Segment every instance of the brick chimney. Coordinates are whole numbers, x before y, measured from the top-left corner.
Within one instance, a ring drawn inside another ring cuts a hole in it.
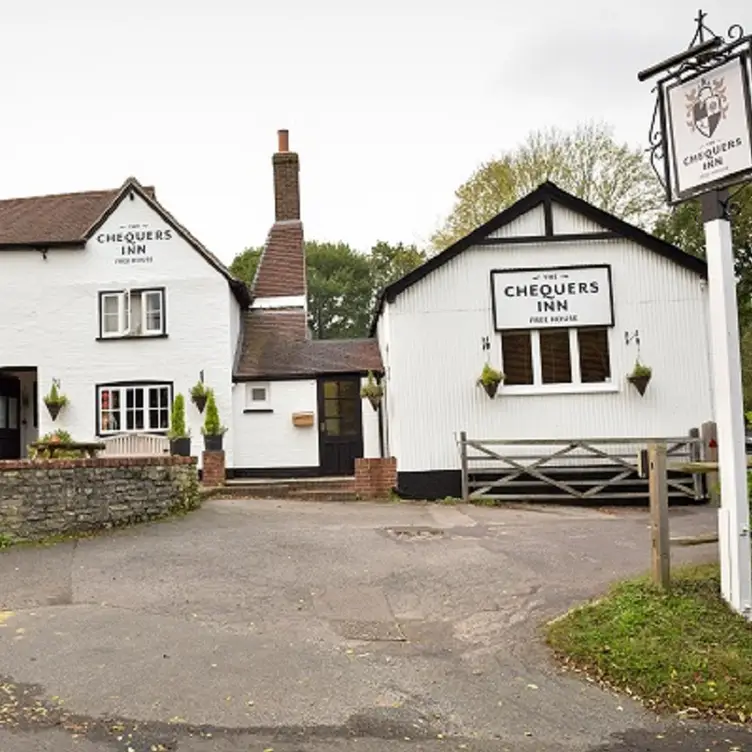
[[[287,130],[279,130],[278,135],[278,150],[272,157],[274,181],[275,209],[275,222],[269,232],[252,287],[253,307],[269,309],[292,308],[307,310],[306,295],[307,291],[303,227],[300,217],[299,166],[298,154],[289,151],[289,135]]]
[[[298,154],[289,151],[289,134],[287,130],[279,130],[278,135],[278,152],[273,155],[275,206],[275,218],[277,222],[300,219],[299,163]]]

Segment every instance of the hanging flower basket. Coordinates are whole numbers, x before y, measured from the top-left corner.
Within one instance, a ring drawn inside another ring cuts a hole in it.
[[[53,421],[54,422],[58,416],[64,404],[59,402],[53,402],[45,401],[46,406]]]
[[[491,400],[496,396],[499,386],[503,382],[505,377],[503,373],[486,363],[483,368],[481,375],[477,380],[477,384],[481,386]]]
[[[652,377],[652,368],[643,365],[638,362],[635,366],[632,373],[627,377],[629,382],[633,385],[640,395],[643,396]]]
[[[199,381],[191,388],[191,399],[200,413],[203,413],[207,402],[208,394],[208,390],[205,384],[201,381]]]
[[[370,370],[368,373],[368,380],[361,390],[361,397],[367,399],[375,411],[379,409],[383,396],[383,388],[380,384],[376,382],[373,374]]]
[[[61,410],[68,402],[68,398],[64,395],[59,393],[57,382],[54,380],[49,393],[44,398],[44,402],[48,410],[54,423]]]

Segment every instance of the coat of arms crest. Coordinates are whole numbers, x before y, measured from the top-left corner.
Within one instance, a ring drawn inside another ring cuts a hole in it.
[[[694,87],[686,96],[687,118],[687,124],[691,131],[697,131],[708,139],[713,135],[722,119],[726,117],[728,108],[726,90],[723,77],[711,81],[703,76],[698,87]]]

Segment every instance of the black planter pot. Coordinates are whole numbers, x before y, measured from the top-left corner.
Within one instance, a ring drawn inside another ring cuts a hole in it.
[[[47,408],[54,423],[63,406],[62,404],[58,403],[53,403],[45,402]]]
[[[219,435],[204,435],[205,451],[222,451],[223,447],[223,435],[221,434]]]
[[[378,410],[379,406],[383,397],[379,396],[371,395],[366,397],[374,410],[374,411]]]
[[[200,395],[191,398],[200,413],[203,413],[205,407],[207,402],[207,395]]]
[[[628,378],[629,382],[633,385],[641,396],[643,396],[649,383],[652,376],[646,375],[644,376],[629,376]]]
[[[190,437],[180,437],[182,438],[170,439],[170,451],[172,455],[182,456],[186,457],[190,456],[191,442]]]
[[[485,383],[481,382],[481,384],[488,396],[493,399],[497,393],[500,383],[501,382],[493,382]]]

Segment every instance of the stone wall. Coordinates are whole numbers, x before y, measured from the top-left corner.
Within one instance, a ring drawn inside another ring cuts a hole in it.
[[[173,512],[195,508],[199,502],[196,462],[194,457],[159,457],[0,461],[0,535],[6,538],[35,540],[54,535],[69,534],[119,526],[161,518]]]

